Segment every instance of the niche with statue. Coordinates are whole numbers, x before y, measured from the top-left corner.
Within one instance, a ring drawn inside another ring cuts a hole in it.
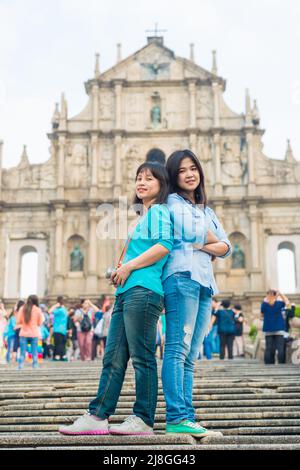
[[[230,270],[245,270],[247,266],[247,259],[248,255],[247,248],[248,250],[246,237],[240,232],[235,232],[230,235],[229,239],[232,245],[232,254],[230,258],[229,257],[230,263]]]
[[[75,236],[70,237],[67,244],[67,252],[68,254],[67,265],[68,263],[67,270],[70,273],[77,273],[82,275],[84,271],[85,263],[85,242],[82,237],[78,235],[73,235]]]

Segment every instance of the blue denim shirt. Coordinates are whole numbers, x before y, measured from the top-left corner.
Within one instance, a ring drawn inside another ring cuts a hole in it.
[[[208,207],[202,209],[191,203],[176,193],[169,194],[167,203],[170,214],[174,232],[174,245],[163,271],[162,280],[163,281],[173,274],[179,272],[189,271],[191,275],[191,279],[208,288],[212,295],[218,294],[218,290],[213,273],[212,258],[210,254],[204,252],[199,249],[206,242],[207,230],[211,230],[219,240],[226,243],[229,249],[226,254],[219,257],[224,258],[230,255],[232,251],[231,244],[222,226],[213,210]]]

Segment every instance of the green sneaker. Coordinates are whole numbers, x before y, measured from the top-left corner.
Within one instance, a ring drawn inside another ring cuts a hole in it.
[[[223,436],[221,432],[218,432],[210,431],[203,427],[199,424],[188,420],[185,420],[177,424],[167,424],[166,427],[166,433],[170,433],[187,434],[191,435],[195,437],[219,436]]]

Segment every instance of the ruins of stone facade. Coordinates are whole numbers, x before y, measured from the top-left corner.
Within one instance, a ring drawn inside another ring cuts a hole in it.
[[[50,159],[43,164],[30,164],[25,148],[18,167],[1,170],[1,144],[0,149],[0,257],[2,265],[0,272],[0,296],[9,303],[19,297],[21,256],[28,251],[36,251],[38,255],[38,295],[47,300],[62,292],[71,299],[82,297],[98,298],[101,293],[114,293],[105,276],[106,269],[116,264],[123,240],[105,240],[97,238],[97,207],[103,203],[113,203],[117,208],[119,195],[132,197],[136,167],[145,160],[151,149],[160,149],[167,157],[173,150],[189,148],[199,156],[205,172],[209,202],[222,222],[233,244],[237,244],[245,256],[240,268],[232,268],[232,259],[218,259],[215,263],[215,272],[221,295],[232,297],[241,302],[249,312],[257,313],[260,301],[268,287],[277,287],[277,251],[280,246],[288,246],[294,251],[297,267],[295,300],[300,298],[300,162],[295,160],[289,142],[284,160],[271,159],[264,154],[258,109],[256,103],[252,105],[247,91],[245,113],[235,113],[224,102],[225,80],[217,74],[215,54],[211,73],[197,65],[194,60],[177,57],[173,51],[165,47],[161,37],[150,37],[146,46],[124,60],[119,59],[115,66],[100,74],[98,54],[94,77],[84,85],[89,99],[86,106],[77,116],[69,117],[64,94],[52,117],[52,132],[48,134],[50,141]],[[83,271],[70,271],[70,254],[76,245],[84,255]]]

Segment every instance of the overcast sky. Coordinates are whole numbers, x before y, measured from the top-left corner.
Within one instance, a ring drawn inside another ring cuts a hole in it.
[[[49,144],[46,134],[50,129],[50,122],[55,102],[59,100],[62,90],[66,93],[70,116],[78,114],[87,102],[83,82],[92,77],[94,68],[94,53],[100,51],[102,72],[115,64],[116,58],[116,43],[121,42],[123,59],[146,44],[146,29],[153,28],[155,22],[168,31],[164,34],[165,44],[180,56],[189,57],[189,43],[195,42],[195,61],[204,68],[211,69],[211,49],[217,49],[218,73],[227,80],[226,102],[236,112],[244,112],[245,88],[249,87],[251,98],[257,99],[261,117],[261,125],[267,131],[263,139],[265,144],[264,151],[270,158],[284,158],[287,137],[291,139],[295,157],[300,160],[300,65],[299,54],[300,32],[300,2],[296,0],[215,0],[123,0],[0,0],[0,139],[4,140],[4,168],[18,164],[23,144],[27,144],[29,159],[31,163],[44,162],[49,156]]]

